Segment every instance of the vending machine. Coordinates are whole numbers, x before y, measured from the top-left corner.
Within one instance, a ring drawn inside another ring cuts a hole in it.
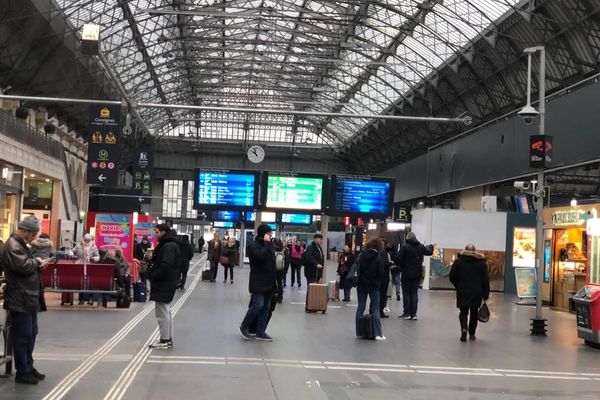
[[[587,255],[588,263],[586,273],[586,284],[573,298],[575,305],[577,317],[577,327],[578,337],[584,340],[586,344],[596,347],[600,347],[600,219],[595,218],[587,221],[587,232],[588,242]]]

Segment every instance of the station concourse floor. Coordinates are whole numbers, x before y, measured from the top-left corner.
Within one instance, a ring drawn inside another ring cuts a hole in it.
[[[157,335],[152,303],[132,303],[130,310],[117,310],[111,302],[108,310],[88,307],[60,307],[58,297],[47,295],[51,310],[38,316],[40,331],[35,352],[36,367],[48,377],[36,386],[16,385],[12,379],[0,379],[0,399],[75,399],[79,400],[106,399],[262,399],[456,399],[600,399],[600,353],[577,340],[574,315],[545,309],[545,315],[549,320],[549,337],[543,338],[529,336],[529,319],[535,310],[531,307],[517,306],[511,296],[494,293],[491,298],[492,321],[480,325],[476,342],[460,343],[454,293],[420,291],[419,321],[398,320],[400,304],[395,298],[390,301],[391,317],[382,321],[386,342],[356,340],[354,329],[355,303],[331,302],[326,314],[306,314],[304,310],[305,288],[289,288],[289,276],[283,304],[277,306],[268,330],[274,339],[272,343],[243,341],[237,329],[248,305],[248,267],[236,268],[235,284],[223,283],[222,268],[216,283],[200,282],[199,268],[205,261],[196,254],[185,291],[178,293],[174,302],[175,318],[174,349],[149,351],[146,344]],[[328,276],[333,279],[335,266],[330,263]]]

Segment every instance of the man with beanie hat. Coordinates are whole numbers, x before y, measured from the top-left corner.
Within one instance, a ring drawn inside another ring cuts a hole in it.
[[[248,244],[246,252],[249,258],[250,264],[249,290],[252,296],[248,310],[240,326],[240,332],[245,340],[251,340],[254,338],[249,332],[249,328],[256,320],[256,340],[269,341],[273,339],[265,332],[272,299],[272,294],[276,286],[276,277],[275,254],[271,244],[272,229],[267,224],[262,224],[257,229],[257,234],[256,239]]]
[[[33,257],[27,245],[35,239],[40,229],[39,220],[34,216],[27,216],[17,224],[17,232],[12,234],[6,242],[1,255],[1,264],[4,265],[6,281],[4,307],[9,312],[11,320],[11,335],[13,343],[13,354],[16,370],[15,382],[26,384],[36,384],[46,376],[38,372],[33,365],[34,361],[32,356],[38,331],[37,320],[37,312],[46,310],[40,274],[42,270],[46,268],[48,261]]]

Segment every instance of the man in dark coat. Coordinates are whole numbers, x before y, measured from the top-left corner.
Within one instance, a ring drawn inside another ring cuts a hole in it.
[[[457,306],[460,310],[459,318],[461,329],[461,335],[460,340],[465,342],[467,337],[467,330],[471,340],[475,340],[475,335],[478,322],[478,310],[483,300],[489,299],[490,285],[488,267],[484,255],[477,252],[475,246],[471,245],[467,245],[456,261],[453,263],[449,278],[451,283],[456,287]],[[470,312],[469,322],[467,326],[467,318]]]
[[[406,237],[406,244],[401,247],[396,258],[396,264],[400,269],[402,274],[401,279],[403,294],[403,300],[404,313],[399,317],[410,320],[417,320],[418,296],[418,291],[420,282],[424,277],[422,273],[424,256],[429,256],[433,254],[434,246],[430,245],[426,246],[420,243],[413,232],[409,232]]]
[[[176,233],[168,224],[165,223],[156,225],[155,232],[159,243],[154,252],[152,262],[152,266],[147,272],[147,277],[150,281],[151,285],[150,294],[150,300],[155,301],[155,312],[159,327],[160,335],[160,340],[150,345],[151,348],[162,349],[167,349],[173,347],[173,340],[171,303],[174,297],[179,282],[181,261],[180,243]]]
[[[205,242],[203,235],[201,234],[199,239],[198,240],[198,245],[199,247],[198,252],[201,253],[203,252],[203,249]]]
[[[323,237],[320,233],[313,236],[313,242],[306,248],[304,258],[305,275],[308,284],[320,282],[323,276],[323,270],[325,262],[323,251],[321,247]]]
[[[33,216],[28,216],[18,223],[17,232],[12,234],[3,246],[0,256],[0,263],[4,268],[6,280],[4,307],[9,313],[11,321],[11,334],[13,345],[13,356],[16,369],[15,382],[26,384],[36,384],[46,376],[37,371],[33,365],[34,361],[32,356],[38,331],[37,316],[38,311],[46,311],[41,280],[41,271],[46,268],[48,261],[33,257],[27,246],[35,239],[40,229],[39,220]]]
[[[180,246],[181,256],[180,280],[178,288],[184,291],[190,264],[190,261],[193,257],[193,248],[189,240],[188,235],[183,235]]]
[[[250,242],[247,246],[247,253],[250,263],[249,290],[252,296],[248,310],[240,326],[240,332],[245,340],[251,340],[255,338],[250,334],[249,329],[256,319],[256,339],[264,341],[272,341],[272,338],[265,332],[272,299],[272,294],[276,287],[276,276],[275,253],[271,245],[271,239],[272,229],[267,224],[262,224],[257,229],[257,235],[254,241]]]

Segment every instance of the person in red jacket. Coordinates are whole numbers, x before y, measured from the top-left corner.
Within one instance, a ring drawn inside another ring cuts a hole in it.
[[[302,259],[302,255],[304,251],[304,247],[302,245],[302,241],[297,240],[291,248],[290,254],[291,266],[291,286],[294,286],[295,281],[297,281],[299,287],[301,287],[301,277]]]

